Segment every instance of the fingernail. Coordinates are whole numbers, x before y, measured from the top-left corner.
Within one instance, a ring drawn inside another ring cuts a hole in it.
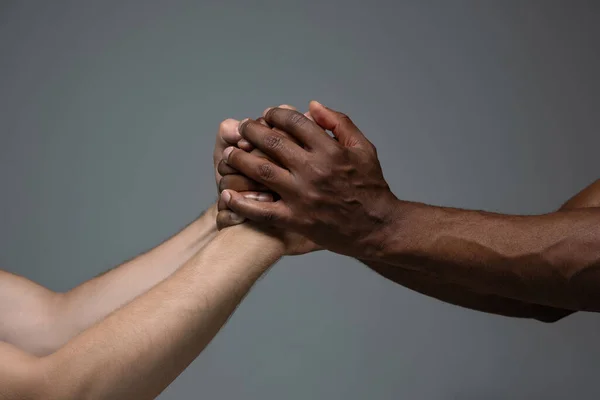
[[[241,137],[241,131],[244,124],[245,123],[250,119],[248,118],[244,118],[246,119],[241,120],[238,125],[237,128],[237,132]]]
[[[251,147],[251,143],[249,142],[245,139],[241,139],[238,143],[238,147],[247,149]]]
[[[328,108],[326,107],[322,104],[319,102],[315,100],[312,100],[316,105],[324,108]]]
[[[223,153],[223,159],[226,163],[228,161],[229,157],[233,151],[235,147],[231,146],[227,148],[226,148]]]
[[[270,110],[271,110],[275,107],[270,107],[266,109],[263,113],[263,117],[267,117],[266,116]]]
[[[228,205],[231,199],[231,195],[227,190],[223,190],[221,193],[221,196],[225,203]]]

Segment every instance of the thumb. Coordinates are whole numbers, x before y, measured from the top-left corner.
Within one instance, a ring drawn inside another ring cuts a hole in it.
[[[332,132],[341,145],[348,147],[352,147],[363,143],[367,140],[360,130],[352,121],[348,116],[340,112],[328,108],[316,101],[311,101],[309,104],[309,112],[315,122],[323,128]]]

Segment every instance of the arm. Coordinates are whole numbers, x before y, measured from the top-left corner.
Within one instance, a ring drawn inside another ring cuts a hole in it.
[[[474,310],[508,317],[532,319],[547,323],[555,322],[573,313],[575,311],[535,304],[491,294],[477,292],[466,287],[426,273],[412,270],[410,266],[398,266],[372,261],[359,260],[377,273],[411,290],[450,304]]]
[[[65,293],[55,293],[22,277],[0,271],[0,341],[7,342],[35,355],[43,355],[50,354],[73,337],[110,313],[146,291],[169,276],[214,237],[216,233],[215,221],[217,213],[215,204],[209,210],[177,234],[159,246]],[[225,148],[241,139],[236,129],[238,121],[228,120],[221,124],[215,143],[214,154],[220,156]],[[254,192],[251,186],[244,191],[244,196],[264,201],[272,200],[271,196]],[[221,213],[220,222],[224,224],[231,224],[234,216]],[[220,134],[227,128],[228,135]],[[221,177],[216,172],[217,184]]]
[[[158,395],[201,351],[218,331],[256,280],[283,255],[285,249],[281,241],[243,224],[223,231],[201,251],[171,276],[95,325],[74,338],[53,354],[41,358],[26,354],[6,344],[0,347],[0,399],[112,399],[151,399]]]
[[[400,267],[409,267],[419,272],[435,276],[479,293],[486,293],[530,303],[574,310],[600,310],[600,278],[597,271],[600,261],[600,208],[561,211],[539,216],[513,216],[429,206],[398,200],[392,193],[383,176],[375,148],[347,116],[312,101],[309,108],[314,122],[294,111],[275,108],[265,111],[264,118],[269,125],[284,131],[303,145],[299,146],[284,136],[253,121],[247,121],[239,127],[240,134],[276,162],[261,159],[231,146],[222,153],[225,164],[278,194],[281,199],[274,203],[262,204],[244,199],[234,192],[226,206],[235,213],[251,220],[296,231],[326,249],[357,258]],[[331,140],[323,129],[331,130],[337,140]]]
[[[217,231],[215,225],[216,207],[214,204],[209,210],[177,234],[153,249],[99,276],[84,283],[65,293],[55,293],[24,278],[0,271],[0,341],[5,341],[21,349],[36,355],[50,354],[76,335],[163,280],[188,260],[214,237]]]
[[[524,302],[491,294],[479,293],[461,285],[449,282],[436,276],[414,270],[411,265],[398,268],[397,266],[365,260],[363,262],[376,272],[389,279],[410,289],[448,303],[480,311],[512,317],[531,318],[546,322],[554,322],[573,313],[573,311]],[[600,179],[573,197],[562,206],[561,210],[577,209],[595,207],[600,206]]]
[[[399,202],[394,212],[399,217],[379,232],[383,244],[371,254],[369,258],[395,265],[411,265],[415,270],[430,273],[480,292],[489,293],[539,304],[575,310],[600,311],[600,277],[598,269],[600,265],[600,208],[567,210],[539,216],[513,216],[429,206],[413,203]]]

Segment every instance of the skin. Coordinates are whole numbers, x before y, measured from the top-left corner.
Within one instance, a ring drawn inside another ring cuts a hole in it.
[[[50,355],[38,357],[7,343],[0,343],[0,399],[153,399],[191,363],[216,334],[257,279],[287,251],[282,241],[244,224],[221,232],[172,275],[70,340]]]
[[[123,305],[129,302],[169,276],[205,246],[218,233],[214,221],[217,213],[216,206],[212,206],[209,210],[178,233],[153,249],[64,293],[54,292],[27,279],[4,271],[0,271],[0,341],[8,343],[32,355],[43,356],[53,353],[75,336]]]
[[[0,271],[0,399],[150,399],[155,397],[188,366],[216,334],[257,279],[284,254],[298,253],[298,245],[274,231],[266,232],[247,224],[218,232],[216,224],[217,208],[215,204],[203,215],[180,232],[157,247],[65,293],[53,292],[22,277]],[[244,196],[259,201],[272,201],[272,196],[245,190]],[[221,153],[228,144],[218,135],[214,153]],[[237,222],[226,215],[221,217],[221,223],[232,225]]]
[[[513,317],[532,318],[546,322],[554,322],[572,313],[572,311],[543,306],[483,293],[478,293],[462,286],[440,279],[434,275],[415,271],[409,267],[405,268],[397,268],[391,265],[364,260],[360,260],[381,275],[410,289],[448,303],[484,312]],[[239,174],[239,172],[220,160],[218,168],[226,178],[218,182],[221,189],[230,188],[240,190],[250,187],[260,187],[260,185]],[[229,119],[227,124],[223,124],[219,132],[220,136],[229,138],[229,143],[236,144],[241,148],[258,156],[268,159],[266,155],[257,149],[253,148],[252,144],[242,139],[238,131],[239,121]],[[587,190],[570,200],[563,208],[582,208],[588,205],[593,206],[595,201],[600,202],[600,184],[593,190]],[[229,211],[226,205],[222,199],[219,203],[220,214],[229,217],[234,216],[229,223],[238,223],[245,220]],[[276,132],[293,140],[294,139],[281,130],[273,128]],[[319,250],[313,242],[309,247],[308,251]],[[263,117],[256,120],[267,127],[268,125]],[[278,107],[293,110],[291,106],[283,105]],[[225,220],[219,227],[230,226]],[[236,187],[230,187],[231,181],[240,186]],[[305,113],[306,117],[312,120],[310,113]],[[227,180],[235,176],[235,180]]]
[[[600,311],[600,277],[597,271],[600,264],[600,216],[597,182],[568,202],[559,211],[537,216],[516,216],[432,206],[402,200],[393,195],[383,176],[375,148],[346,115],[311,101],[310,114],[315,121],[294,110],[279,108],[268,109],[263,115],[267,126],[251,120],[244,121],[238,129],[240,136],[269,157],[260,157],[235,147],[224,150],[222,164],[276,193],[278,202],[260,203],[243,199],[233,187],[222,187],[225,206],[237,215],[260,223],[294,231],[323,248],[361,260],[378,272],[416,290],[453,303],[506,315],[552,321],[577,310]],[[331,130],[336,140],[332,140],[325,132]],[[480,299],[485,306],[478,306]]]

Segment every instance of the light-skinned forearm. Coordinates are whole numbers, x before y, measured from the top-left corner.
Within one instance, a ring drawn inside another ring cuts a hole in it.
[[[217,233],[215,221],[217,208],[213,205],[201,216],[171,238],[149,251],[64,293],[53,292],[21,277],[5,273],[0,274],[0,299],[5,299],[7,307],[0,306],[0,316],[6,324],[0,324],[0,339],[5,341],[35,355],[46,355],[53,352],[73,337],[118,308],[132,300],[169,276],[209,242]]]
[[[282,256],[284,248],[280,241],[242,225],[222,231],[202,250],[171,276],[70,341],[55,353],[40,359],[26,359],[26,376],[14,377],[15,372],[5,371],[4,381],[13,382],[13,398],[76,399],[151,399],[158,395],[181,371],[187,367],[215,335],[257,279]],[[25,394],[21,392],[26,389],[30,392]]]
[[[573,310],[600,310],[600,276],[597,271],[600,262],[600,209],[565,210],[538,216],[514,216],[430,206],[399,201],[396,208],[397,214],[394,223],[382,229],[381,235],[383,246],[368,259],[373,261],[411,268],[469,288],[478,293],[487,293],[531,303]]]

